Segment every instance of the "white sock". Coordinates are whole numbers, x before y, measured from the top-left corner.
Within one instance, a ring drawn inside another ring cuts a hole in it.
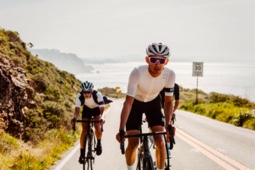
[[[170,148],[170,142],[167,142],[167,147]]]
[[[133,170],[133,165],[129,166],[127,164],[127,170]]]

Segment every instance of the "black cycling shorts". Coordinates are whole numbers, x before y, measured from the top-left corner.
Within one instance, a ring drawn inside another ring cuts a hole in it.
[[[94,117],[100,115],[100,112],[99,107],[93,108],[92,109],[88,107],[85,105],[84,104],[82,114],[82,118],[88,118],[88,119],[92,117],[93,115]]]
[[[144,112],[145,113],[147,120],[149,124],[149,127],[158,126],[164,126],[164,118],[161,109],[161,99],[159,95],[156,98],[149,102],[142,102],[135,99],[133,103],[131,111],[126,124],[126,131],[131,130],[139,130],[142,122],[142,118]]]

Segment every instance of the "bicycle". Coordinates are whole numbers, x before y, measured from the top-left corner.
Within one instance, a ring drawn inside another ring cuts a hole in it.
[[[84,142],[85,155],[81,155],[83,158],[84,156],[83,169],[84,170],[93,170],[93,166],[95,161],[96,150],[96,146],[97,142],[94,131],[94,123],[100,123],[103,121],[101,120],[94,120],[94,118],[91,118],[87,120],[76,120],[76,122],[85,123],[87,123],[87,133],[85,137]],[[74,132],[76,129],[75,124],[74,122],[73,128]],[[101,131],[103,132],[103,124],[101,127]],[[87,155],[86,153],[87,150]]]
[[[138,148],[137,164],[136,169],[137,170],[155,170],[154,164],[150,151],[151,146],[153,145],[153,141],[151,137],[154,135],[164,135],[165,147],[167,150],[166,137],[167,132],[162,132],[146,133],[142,133],[142,128],[141,126],[140,128],[140,133],[138,134],[126,135],[122,136],[125,138],[139,137],[140,139],[140,144]],[[124,142],[122,142],[122,137],[121,139],[120,145],[121,153],[123,154],[125,153],[125,149]],[[165,170],[170,170],[170,160],[168,159],[166,159],[165,166]],[[166,152],[167,154],[167,158],[169,158],[168,152]],[[149,147],[149,140],[151,144]],[[170,140],[171,142],[171,137]],[[142,124],[140,125],[142,126]]]

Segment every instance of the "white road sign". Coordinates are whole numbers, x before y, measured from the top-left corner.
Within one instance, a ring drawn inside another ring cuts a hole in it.
[[[192,76],[203,77],[203,62],[193,62],[193,71]]]

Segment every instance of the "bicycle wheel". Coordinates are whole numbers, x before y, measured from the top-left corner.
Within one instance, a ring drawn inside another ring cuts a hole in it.
[[[93,170],[93,160],[92,159],[88,159],[87,162],[87,170]]]
[[[84,141],[84,152],[85,154],[83,155],[82,155],[85,159],[84,163],[83,164],[83,170],[85,170],[85,166],[87,161],[87,157],[86,159],[85,156],[87,149],[87,148],[88,134],[87,136],[86,134]]]
[[[139,151],[137,162],[137,165],[136,170],[142,170],[143,164],[143,153]]]
[[[92,146],[93,150],[92,150],[94,154],[92,155],[95,155],[96,150],[96,146],[97,142],[96,137],[94,133],[94,131],[91,132]]]
[[[143,161],[143,170],[154,170],[153,162],[151,157],[146,157],[148,158],[144,158]]]

